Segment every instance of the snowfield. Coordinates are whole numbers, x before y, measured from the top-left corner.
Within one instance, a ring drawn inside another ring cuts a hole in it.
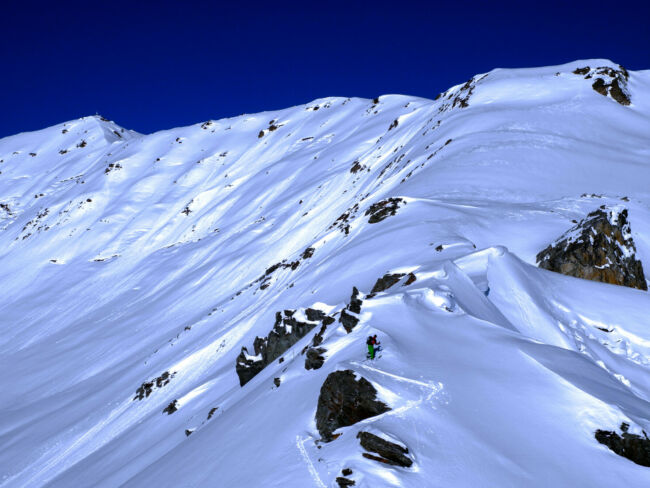
[[[375,99],[325,98],[284,110],[250,114],[142,136],[96,115],[0,140],[0,447],[0,487],[336,487],[343,468],[351,468],[355,487],[577,487],[650,487],[650,469],[617,455],[593,437],[597,429],[616,430],[625,421],[634,434],[650,433],[650,295],[646,291],[569,277],[536,267],[535,255],[599,206],[628,210],[636,254],[650,277],[650,71],[631,72],[623,91],[629,106],[612,87],[592,88],[599,67],[621,68],[608,60],[585,60],[554,67],[492,71],[448,90],[435,100],[388,94]],[[324,366],[307,371],[303,351],[318,330],[311,332],[241,388],[234,363],[244,345],[254,361],[253,339],[272,330],[277,311],[315,307],[337,318],[323,334]],[[321,443],[315,417],[320,388],[330,372],[348,369],[371,382],[390,411],[338,430],[336,440]],[[366,458],[356,436],[362,430],[407,447],[412,467],[394,467]],[[357,286],[363,299],[358,323],[349,334],[337,320]],[[369,295],[377,279],[388,273],[413,273],[417,281]],[[381,358],[367,361],[365,338],[376,333],[383,346]]]

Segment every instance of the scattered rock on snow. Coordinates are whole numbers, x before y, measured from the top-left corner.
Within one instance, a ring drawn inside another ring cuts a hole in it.
[[[650,440],[644,432],[645,437],[628,433],[629,424],[623,422],[620,428],[623,433],[620,435],[613,431],[606,431],[598,429],[595,433],[595,437],[600,443],[605,445],[611,450],[620,456],[624,457],[640,465],[650,467]]]
[[[387,198],[389,199],[382,200],[371,205],[365,213],[366,216],[370,215],[368,222],[372,224],[380,222],[386,219],[387,217],[395,215],[400,205],[405,203],[402,198]]]
[[[355,373],[351,370],[339,370],[329,374],[322,386],[319,395],[316,416],[316,425],[324,441],[328,442],[333,440],[333,433],[337,428],[352,425],[364,419],[378,415],[390,410],[388,406],[376,399],[377,392],[370,382],[361,376],[357,381]]]
[[[590,214],[553,243],[537,255],[537,261],[541,268],[576,277],[647,290],[642,264],[635,256],[636,249],[631,234],[627,209],[614,208],[606,210],[604,206]]]
[[[388,441],[371,433],[361,431],[356,435],[360,440],[361,446],[368,451],[379,454],[380,458],[364,454],[364,456],[388,464],[406,467],[410,467],[413,463],[411,459],[405,455],[409,453],[408,449],[397,444]]]

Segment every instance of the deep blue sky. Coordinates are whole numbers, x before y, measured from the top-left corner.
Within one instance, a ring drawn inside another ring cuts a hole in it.
[[[388,92],[430,97],[479,73],[498,67],[527,67],[558,64],[577,59],[605,57],[632,69],[650,69],[650,2],[608,1],[571,2],[541,1],[495,2],[412,2],[404,0],[365,2],[283,2],[276,0],[262,2],[230,1],[194,2],[51,1],[47,3],[9,0],[3,3],[0,36],[0,137],[96,113],[103,115],[128,128],[146,133],[207,120],[292,106],[325,96],[374,97]]]

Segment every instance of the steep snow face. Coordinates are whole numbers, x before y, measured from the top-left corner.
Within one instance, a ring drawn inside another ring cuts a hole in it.
[[[602,205],[625,205],[639,261],[650,263],[650,71],[622,73],[619,66],[606,60],[587,60],[546,68],[492,71],[448,90],[434,101],[391,94],[374,100],[327,98],[294,108],[218,120],[143,136],[95,116],[0,140],[0,366],[5,373],[0,380],[0,486],[332,486],[347,466],[358,486],[650,486],[650,470],[614,454],[594,439],[595,429],[614,430],[625,420],[633,433],[650,432],[650,301],[647,292],[571,278],[534,267],[536,255],[575,222]],[[276,312],[311,306],[339,319],[355,285],[362,293],[363,303],[349,334],[337,320],[322,333],[323,366],[306,371],[304,350],[320,329],[310,332],[241,388],[234,366],[241,349],[273,329]],[[329,373],[349,368],[372,383],[390,411],[337,431],[342,436],[321,444],[314,419],[320,387]],[[361,429],[406,446],[414,463],[410,468],[390,467],[365,457],[356,435]],[[384,291],[368,296],[376,280],[387,272],[414,275]],[[384,348],[381,359],[365,361],[365,336],[376,333]],[[631,104],[616,101],[615,78]]]

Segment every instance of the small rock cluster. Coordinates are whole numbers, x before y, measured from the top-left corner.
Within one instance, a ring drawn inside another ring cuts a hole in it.
[[[176,372],[171,373],[168,371],[166,371],[158,377],[146,382],[143,382],[140,387],[136,390],[136,394],[133,399],[134,401],[136,400],[140,401],[148,397],[152,393],[154,389],[163,387],[167,385],[174,376],[175,376]]]

